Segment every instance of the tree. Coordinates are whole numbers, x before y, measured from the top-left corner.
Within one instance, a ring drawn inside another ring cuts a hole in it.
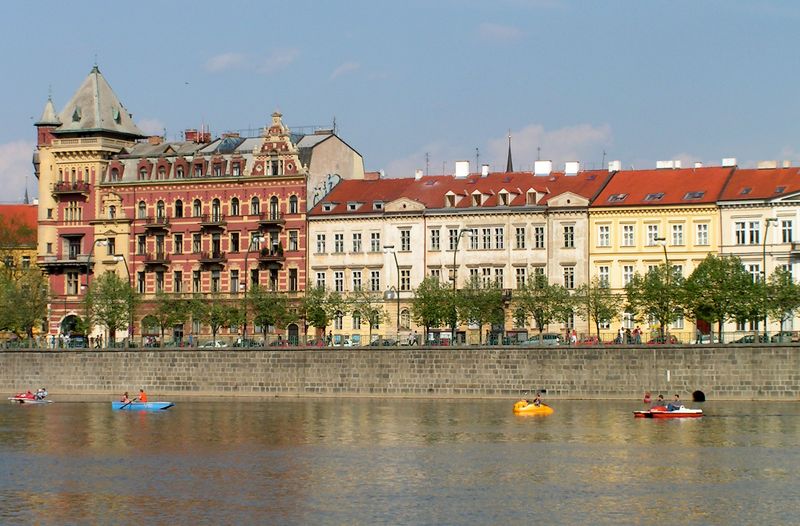
[[[340,293],[336,292],[329,292],[323,287],[317,287],[310,282],[306,288],[305,294],[301,303],[301,310],[307,326],[312,326],[318,329],[324,330],[330,323],[331,319],[335,316],[337,312],[345,310],[346,303]]]
[[[459,314],[462,322],[478,325],[479,333],[479,343],[483,343],[482,337],[484,324],[502,324],[504,320],[502,290],[496,283],[484,284],[479,277],[473,276],[462,290],[459,300]]]
[[[261,327],[263,336],[267,334],[269,326],[285,327],[292,319],[289,309],[287,297],[272,290],[254,284],[252,289],[248,292],[247,304],[249,309],[253,310],[253,321],[255,326]]]
[[[240,313],[238,309],[225,301],[217,294],[211,294],[206,297],[197,293],[191,301],[191,310],[193,318],[210,327],[212,334],[212,340],[216,342],[216,336],[220,328],[228,325],[240,319]]]
[[[177,324],[185,322],[189,315],[190,311],[190,307],[187,301],[178,297],[165,293],[159,290],[154,297],[154,308],[150,315],[157,321],[160,330],[162,346],[164,342],[165,331]]]
[[[362,320],[366,320],[369,326],[369,343],[372,343],[372,335],[373,329],[386,319],[387,315],[384,306],[383,295],[379,292],[366,290],[361,287],[351,294],[349,304],[350,307],[361,314]]]
[[[581,285],[576,291],[574,298],[574,305],[582,319],[590,323],[593,321],[596,329],[598,340],[600,336],[600,324],[611,320],[618,315],[623,303],[623,299],[611,290],[607,282],[595,276],[588,284]]]
[[[667,326],[681,316],[683,312],[683,305],[682,301],[684,297],[683,287],[684,279],[678,270],[666,264],[662,264],[650,270],[643,276],[637,272],[625,287],[627,296],[628,307],[634,314],[637,320],[641,322],[651,319],[658,320],[660,336],[664,339]]]
[[[780,331],[783,332],[783,328],[786,320],[791,319],[796,311],[800,308],[800,285],[794,281],[792,274],[783,268],[780,268],[771,274],[767,284],[767,312],[770,317],[780,321]]]
[[[424,337],[425,341],[428,341],[428,334],[431,328],[441,326],[448,317],[449,312],[447,298],[451,289],[442,283],[439,278],[432,276],[428,276],[423,280],[415,291],[411,306],[411,316],[414,322],[424,327],[425,332]]]
[[[746,304],[752,299],[754,292],[754,285],[752,277],[743,267],[738,257],[718,257],[710,253],[695,269],[684,285],[684,304],[688,313],[696,320],[704,320],[712,324],[716,323],[719,342],[723,341],[723,326],[726,321],[731,321],[741,316],[749,316],[746,312],[750,309]]]
[[[532,279],[527,281],[524,286],[518,289],[514,298],[517,308],[532,316],[538,327],[540,336],[549,324],[562,318],[567,309],[572,307],[572,299],[567,289],[559,284],[550,284],[545,276],[537,274]]]
[[[127,325],[132,317],[137,304],[137,296],[127,280],[122,279],[112,272],[107,272],[94,280],[91,284],[85,298],[86,308],[88,319],[87,324],[89,329],[95,324],[99,324],[107,329],[110,341],[115,341],[116,331]]]

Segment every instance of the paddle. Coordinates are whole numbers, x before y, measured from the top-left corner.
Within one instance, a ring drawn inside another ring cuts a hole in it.
[[[134,402],[138,400],[138,398],[134,398],[133,400],[129,400],[127,403],[123,404],[120,408],[120,410],[123,409]]]

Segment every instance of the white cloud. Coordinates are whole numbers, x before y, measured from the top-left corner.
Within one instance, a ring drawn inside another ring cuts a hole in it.
[[[2,201],[21,202],[25,190],[26,176],[28,176],[28,190],[31,197],[38,195],[37,188],[37,181],[33,175],[32,156],[35,146],[33,141],[18,140],[0,145],[0,183],[4,188]]]
[[[334,80],[340,76],[356,71],[360,68],[360,64],[356,62],[345,62],[339,66],[332,72],[330,76],[330,80]]]
[[[489,23],[483,23],[478,27],[479,34],[483,39],[493,41],[504,41],[515,40],[521,37],[523,33],[519,28],[504,25]]]
[[[222,72],[227,70],[241,68],[246,64],[246,57],[240,53],[229,52],[227,53],[219,54],[212,57],[205,63],[205,69],[210,72],[215,73]]]
[[[276,50],[270,53],[265,59],[257,61],[258,65],[255,70],[260,73],[267,74],[275,72],[286,67],[295,61],[299,54],[299,49],[289,48],[291,49],[286,49]]]
[[[163,122],[158,119],[154,118],[143,118],[138,121],[137,125],[140,129],[146,135],[163,135],[165,126]]]

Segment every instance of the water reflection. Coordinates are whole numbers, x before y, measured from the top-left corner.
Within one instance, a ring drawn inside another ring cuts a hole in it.
[[[0,413],[0,524],[165,523],[232,524],[242,522],[293,524],[479,524],[547,522],[608,524],[629,523],[710,524],[791,523],[798,488],[800,409],[796,403],[769,404],[708,402],[702,406],[708,417],[688,420],[633,419],[638,403],[617,401],[555,401],[556,414],[543,418],[513,416],[510,401],[482,400],[274,399],[257,401],[198,402],[184,401],[164,413],[111,412],[109,403],[60,403],[39,407],[1,406]]]

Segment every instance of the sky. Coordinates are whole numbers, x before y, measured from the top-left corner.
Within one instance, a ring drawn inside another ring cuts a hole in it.
[[[35,127],[50,92],[59,113],[96,63],[142,131],[180,141],[182,130],[207,125],[213,134],[263,127],[277,109],[289,127],[331,126],[335,118],[338,134],[363,156],[366,171],[383,170],[388,177],[409,177],[419,168],[430,174],[452,173],[457,159],[489,164],[492,170],[504,170],[510,133],[515,169],[531,170],[535,159],[552,160],[559,171],[565,161],[579,160],[585,168],[599,168],[611,160],[620,160],[624,168],[652,168],[658,160],[680,159],[686,167],[697,161],[718,166],[724,157],[736,157],[740,166],[754,166],[758,160],[790,160],[799,165],[800,2],[771,0],[443,0],[166,1],[129,2],[43,0],[8,4],[0,28],[4,77],[0,90],[0,178],[5,188],[0,201],[21,201],[26,183],[32,198],[37,192],[30,161],[35,144]]]

